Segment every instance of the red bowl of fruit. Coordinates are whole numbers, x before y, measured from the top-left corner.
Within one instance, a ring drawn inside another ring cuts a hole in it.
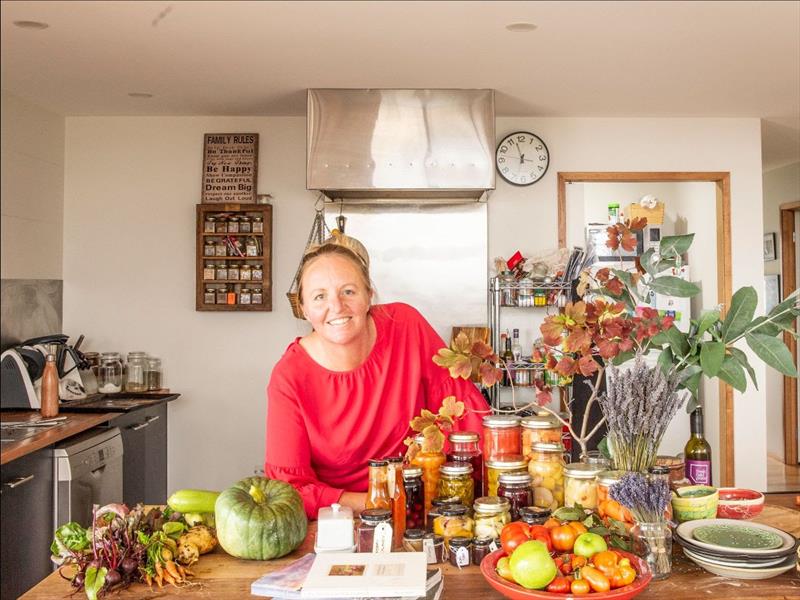
[[[629,559],[632,567],[636,570],[636,576],[632,583],[604,592],[593,592],[576,595],[572,593],[559,593],[549,592],[543,589],[529,589],[501,577],[497,572],[497,562],[508,554],[501,548],[487,555],[482,561],[480,567],[481,572],[489,585],[504,596],[513,600],[580,600],[586,598],[593,600],[604,600],[608,599],[621,600],[626,600],[634,597],[643,591],[652,579],[652,574],[646,562],[633,554],[622,551],[617,551],[622,556]]]
[[[717,513],[717,518],[740,519],[749,519],[761,513],[764,506],[764,495],[757,491],[749,489],[735,488],[719,488],[718,492],[719,494]]]

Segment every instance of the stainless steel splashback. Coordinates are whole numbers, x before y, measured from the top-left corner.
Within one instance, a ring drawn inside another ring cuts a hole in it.
[[[470,90],[338,89],[309,89],[307,119],[307,189],[323,191],[330,198],[374,202],[398,199],[414,199],[424,203],[450,201],[478,200],[487,190],[495,189],[494,152],[495,129],[494,91],[485,89]]]

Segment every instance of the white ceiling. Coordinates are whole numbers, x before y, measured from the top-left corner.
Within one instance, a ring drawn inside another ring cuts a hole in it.
[[[800,2],[381,2],[2,1],[2,89],[63,115],[305,115],[305,88],[314,87],[495,88],[498,116],[698,116],[763,118],[764,169],[800,160]],[[504,26],[522,20],[539,26],[532,33],[511,33]],[[51,26],[44,30],[26,30],[13,26],[15,20],[44,21]],[[152,92],[150,99],[130,98],[128,92]]]

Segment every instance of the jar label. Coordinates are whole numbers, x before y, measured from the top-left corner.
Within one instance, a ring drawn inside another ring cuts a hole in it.
[[[493,552],[497,550],[498,548],[498,546],[496,540],[495,541],[494,539],[490,542],[489,547],[490,552]]]
[[[469,553],[468,548],[464,547],[459,547],[456,551],[456,563],[458,567],[467,566],[470,564]]]
[[[433,539],[429,538],[425,538],[423,541],[423,552],[425,553],[426,557],[427,564],[437,564],[435,549]]]
[[[711,485],[711,462],[702,460],[686,460],[686,476],[693,484],[700,485]]]
[[[386,553],[391,552],[392,544],[392,526],[387,523],[379,523],[375,528],[372,553]]]

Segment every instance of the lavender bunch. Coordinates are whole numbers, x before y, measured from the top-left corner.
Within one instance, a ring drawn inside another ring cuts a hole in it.
[[[620,480],[610,486],[609,491],[611,498],[627,508],[634,516],[638,522],[652,523],[665,521],[664,512],[671,499],[671,494],[667,482],[662,479],[651,479],[638,472],[629,472],[624,474]]]
[[[612,366],[608,371],[606,391],[598,400],[607,422],[609,444],[616,470],[643,471],[655,464],[658,448],[669,423],[683,403],[684,394],[677,392],[678,382],[676,376],[667,376],[659,367],[649,368],[641,355],[637,355],[633,367],[624,370]]]

